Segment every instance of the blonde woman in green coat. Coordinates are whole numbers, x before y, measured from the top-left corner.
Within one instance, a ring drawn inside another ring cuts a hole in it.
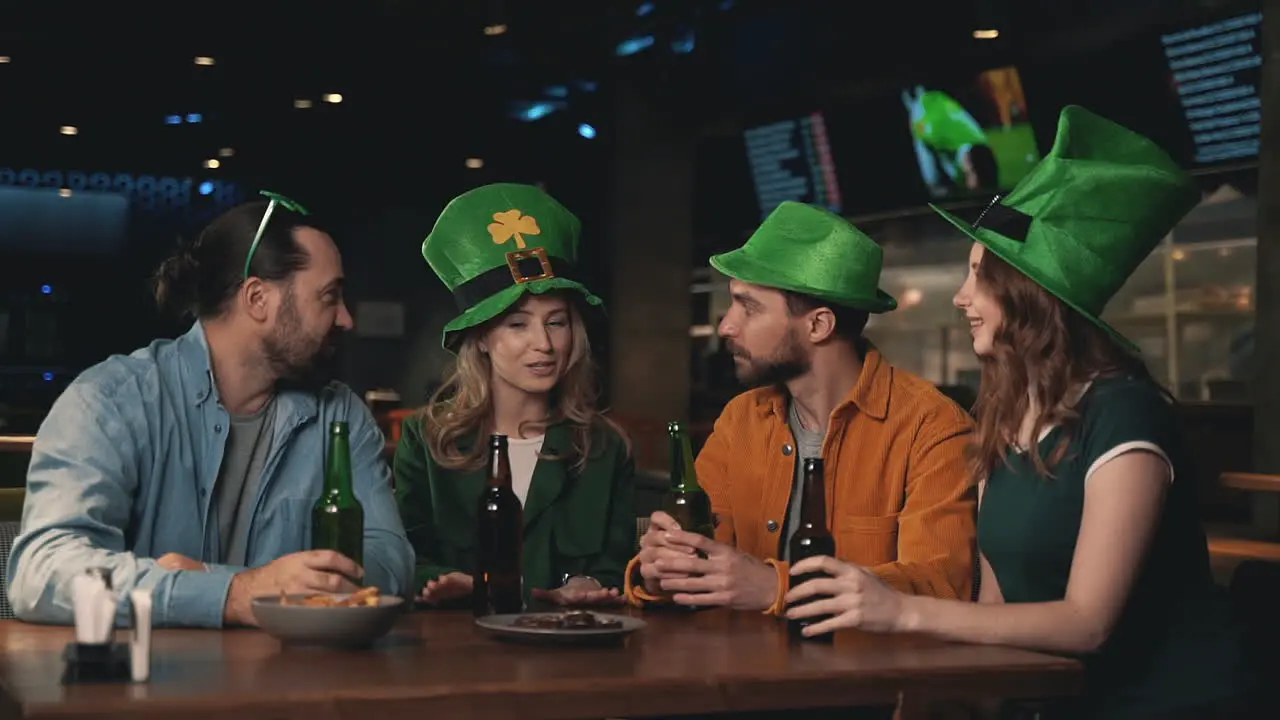
[[[465,605],[471,594],[478,499],[486,483],[487,437],[492,433],[507,434],[514,491],[523,504],[523,568],[526,599],[576,605],[621,603],[622,574],[634,550],[633,461],[625,434],[595,407],[598,386],[582,312],[602,304],[574,275],[580,221],[541,189],[527,185],[499,184],[476,188],[448,204],[423,245],[423,256],[455,297],[462,313],[445,327],[444,346],[457,356],[452,372],[423,412],[405,422],[394,462],[396,493],[404,524],[417,556],[415,578],[420,601],[433,606]]]

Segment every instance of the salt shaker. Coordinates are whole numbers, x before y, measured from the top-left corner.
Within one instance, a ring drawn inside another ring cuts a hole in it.
[[[152,590],[136,589],[130,593],[130,606],[133,624],[132,636],[130,646],[131,677],[134,682],[147,682],[150,676],[151,662],[152,598]]]

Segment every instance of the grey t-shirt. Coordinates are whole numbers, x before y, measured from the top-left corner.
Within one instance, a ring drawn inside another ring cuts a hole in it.
[[[247,537],[264,465],[271,448],[274,429],[276,403],[274,396],[259,412],[248,416],[232,416],[223,459],[214,490],[214,499],[219,530],[221,563],[233,565],[245,565]]]
[[[803,497],[803,465],[805,460],[811,458],[821,458],[823,442],[825,438],[825,432],[808,430],[803,427],[795,403],[789,403],[788,424],[796,443],[796,463],[793,475],[793,487],[789,504],[783,541],[782,558],[790,563],[790,541],[800,522]]]

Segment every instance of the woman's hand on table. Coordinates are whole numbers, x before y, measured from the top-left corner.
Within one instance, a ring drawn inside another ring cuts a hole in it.
[[[785,616],[790,619],[802,619],[830,615],[828,619],[805,628],[803,632],[805,636],[814,636],[840,629],[857,628],[874,632],[903,632],[909,630],[910,621],[907,610],[906,596],[889,586],[873,573],[860,566],[843,562],[827,556],[805,558],[791,566],[790,575],[794,577],[810,573],[819,573],[831,576],[815,578],[792,588],[784,598],[789,607]],[[793,606],[797,602],[811,600],[803,605]]]
[[[550,590],[536,588],[531,592],[534,598],[550,602],[562,606],[611,605],[621,605],[625,600],[616,588],[606,588],[593,578],[585,577],[572,577],[561,587]]]
[[[459,572],[451,572],[427,582],[418,597],[419,601],[432,605],[439,605],[443,603],[470,595],[473,588],[473,581],[470,575]]]

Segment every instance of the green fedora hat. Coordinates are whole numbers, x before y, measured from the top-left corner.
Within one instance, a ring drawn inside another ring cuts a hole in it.
[[[1197,185],[1160,147],[1145,137],[1076,105],[1063,108],[1052,150],[1004,197],[997,195],[972,224],[936,206],[931,207],[960,230],[1137,353],[1137,346],[1100,318],[1105,306],[1160,241],[1202,198]]]
[[[588,306],[602,307],[602,300],[587,289],[577,277],[577,253],[581,224],[574,214],[540,188],[531,185],[501,183],[478,187],[457,197],[446,206],[422,245],[422,256],[453,295],[460,313],[443,330],[443,347],[455,351],[463,330],[482,324],[498,316],[518,302],[525,293],[539,294],[562,289],[580,292]]]
[[[784,201],[770,214],[742,247],[710,258],[711,265],[725,276],[749,283],[809,295],[831,303],[875,313],[889,312],[897,307],[896,299],[878,288],[883,259],[881,247],[843,218],[824,209],[792,201]]]

